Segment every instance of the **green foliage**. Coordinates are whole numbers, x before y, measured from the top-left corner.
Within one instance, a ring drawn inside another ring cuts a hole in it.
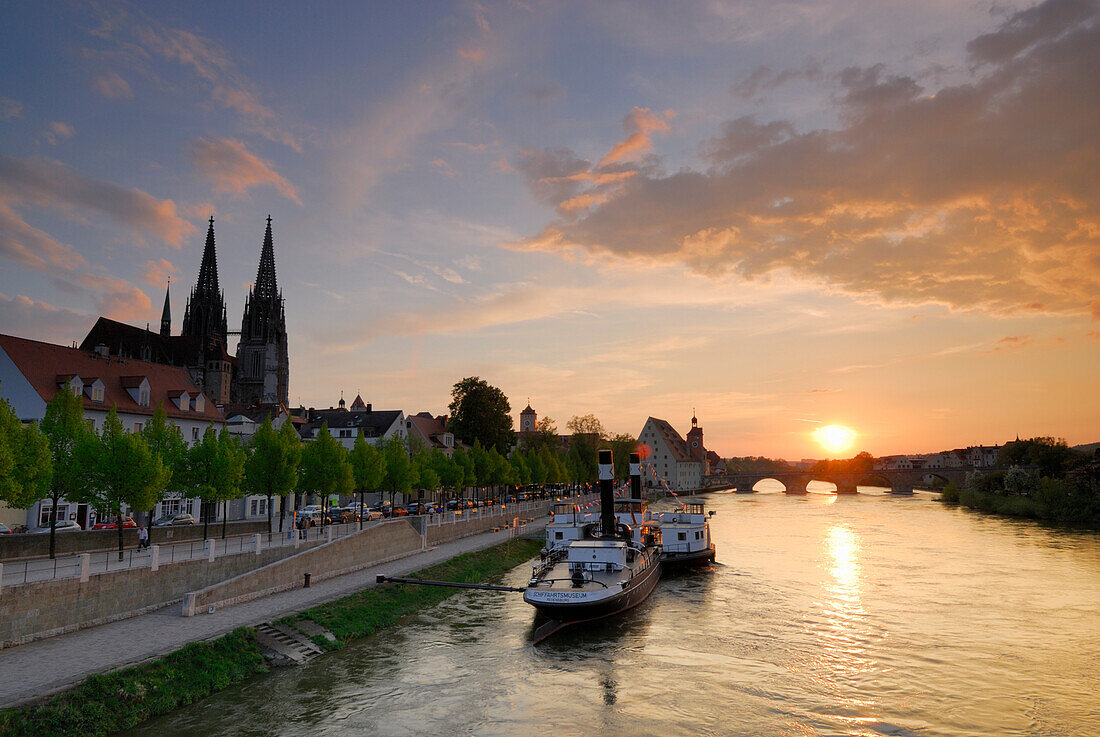
[[[1035,471],[1018,468],[1012,468],[1004,471],[1003,482],[1004,491],[1009,494],[1027,496],[1031,496],[1038,490],[1040,482],[1039,476]]]
[[[168,422],[166,411],[162,403],[158,403],[153,415],[143,428],[141,434],[153,455],[160,459],[168,478],[163,490],[147,509],[151,511],[160,499],[169,494],[182,495],[186,490],[186,460],[187,446],[178,427]]]
[[[56,393],[47,406],[40,428],[47,439],[50,451],[52,468],[49,495],[52,501],[51,526],[49,552],[51,558],[55,557],[56,513],[59,498],[77,498],[82,488],[84,471],[76,456],[76,449],[84,437],[91,432],[83,417],[83,399],[65,388]]]
[[[1011,441],[1000,449],[998,459],[998,466],[1037,466],[1041,477],[1063,478],[1067,470],[1081,454],[1070,449],[1064,439],[1049,437],[1037,437],[1026,440]]]
[[[848,459],[833,459],[817,461],[810,469],[815,472],[836,473],[869,473],[873,471],[874,463],[874,457],[866,451],[862,451],[852,458]]]
[[[301,462],[301,477],[298,485],[304,492],[320,494],[325,499],[332,495],[350,494],[355,487],[353,472],[346,449],[331,435],[326,422],[319,431],[316,439],[304,445]]]
[[[454,595],[456,589],[404,584],[387,584],[317,607],[284,619],[280,623],[292,624],[301,619],[311,620],[331,632],[336,638],[335,642],[324,641],[319,644],[329,649],[343,648],[355,639],[373,634],[384,628],[392,626],[419,610],[432,606]],[[472,583],[494,580],[512,568],[537,555],[541,541],[517,538],[490,549],[464,554],[411,575],[415,578]]]
[[[495,448],[502,454],[507,453],[514,441],[513,423],[509,401],[502,391],[477,377],[467,377],[456,383],[452,390],[452,401],[449,406],[451,415],[447,427],[459,440],[472,445],[477,441],[485,448]]]
[[[382,454],[377,448],[366,442],[362,435],[356,437],[352,448],[348,453],[353,474],[355,489],[363,491],[378,489],[384,481],[385,475],[385,460]]]
[[[159,456],[153,454],[142,435],[125,432],[113,405],[106,417],[101,433],[84,433],[76,449],[76,455],[83,470],[81,487],[73,499],[89,502],[98,509],[106,511],[118,518],[126,505],[137,511],[151,509],[169,481],[170,474]],[[123,554],[124,542],[123,529],[120,519],[117,530],[119,556]]]
[[[35,422],[24,428],[9,404],[0,398],[0,499],[15,509],[29,507],[48,493],[52,472],[50,448],[47,438],[42,434]]]
[[[252,630],[242,628],[214,640],[191,644],[157,661],[110,673],[93,675],[73,690],[38,705],[0,711],[0,734],[13,737],[98,737],[131,728],[152,718],[197,701],[267,670],[266,664],[257,644]]]
[[[399,436],[395,435],[383,445],[382,454],[385,461],[385,474],[383,479],[382,488],[389,492],[392,500],[399,494],[405,494],[410,491],[417,480],[416,470],[410,458],[404,443]]]
[[[984,512],[1036,519],[1062,525],[1100,529],[1100,497],[1061,479],[1042,478],[1033,496],[998,493],[981,489],[980,484],[957,489],[949,483],[940,500],[950,503],[955,503]]]
[[[251,439],[251,452],[244,463],[244,487],[253,493],[267,495],[268,532],[271,532],[272,507],[271,500],[274,495],[283,499],[294,490],[298,481],[298,466],[301,454],[301,446],[296,433],[288,434],[275,431],[269,416],[263,422]],[[284,426],[293,425],[288,418]]]
[[[954,504],[959,503],[959,497],[960,491],[957,485],[953,482],[949,482],[943,489],[941,495],[941,501],[945,503]]]
[[[186,453],[186,473],[188,485],[203,502],[204,537],[206,537],[210,514],[209,505],[239,497],[244,467],[244,452],[226,430],[219,436],[212,427],[208,427],[199,443],[194,444]]]
[[[613,451],[614,471],[616,478],[629,478],[629,455],[636,450],[637,439],[628,434],[616,434],[602,444],[602,447],[609,448]]]

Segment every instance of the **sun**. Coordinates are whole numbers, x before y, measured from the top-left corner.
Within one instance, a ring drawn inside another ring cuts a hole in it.
[[[857,434],[853,429],[842,425],[826,425],[813,430],[814,440],[826,450],[832,453],[840,453],[853,447]]]

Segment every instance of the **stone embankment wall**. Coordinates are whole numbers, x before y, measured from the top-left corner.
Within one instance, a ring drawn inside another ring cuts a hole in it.
[[[459,522],[428,526],[427,537],[427,545],[433,546],[452,541],[471,535],[482,533],[495,527],[510,526],[516,517],[522,519],[539,518],[548,514],[552,503],[546,500],[530,510],[509,514],[507,508],[504,515],[491,514],[481,517],[471,515]]]
[[[117,530],[88,530],[88,531],[55,533],[57,555],[78,553],[117,550],[118,540]],[[0,536],[0,561],[45,556],[49,553],[49,533],[41,534],[16,534]],[[153,527],[150,531],[150,544],[159,545],[199,540],[203,540],[203,524],[164,527]],[[258,521],[227,522],[227,535],[267,533],[267,519]],[[137,528],[123,530],[124,544],[129,548],[137,546]],[[212,522],[209,527],[209,536],[221,537],[221,522]],[[278,519],[273,526],[278,530]]]
[[[228,606],[293,588],[302,586],[305,574],[310,574],[312,583],[407,555],[423,548],[423,538],[411,519],[401,518],[371,527],[363,531],[314,548],[185,595],[183,599],[183,616],[191,616],[208,612],[210,607]]]
[[[159,567],[157,571],[146,568],[134,568],[91,575],[85,583],[76,577],[36,582],[0,588],[0,648],[23,644],[27,642],[142,614],[178,600],[188,591],[236,576],[259,565],[270,563],[296,553],[295,548],[287,546],[264,550],[258,555],[252,551],[215,558],[212,563],[205,559],[185,561]]]

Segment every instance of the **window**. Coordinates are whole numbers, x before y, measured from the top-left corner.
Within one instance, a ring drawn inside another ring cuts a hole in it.
[[[687,539],[686,534],[685,532],[679,532],[678,535],[678,540],[683,541]]]
[[[563,539],[563,533],[560,531],[556,531],[555,534],[555,540],[559,540]]]
[[[140,433],[142,429],[142,423],[140,422],[135,422],[133,425],[133,432],[136,433]]]
[[[197,441],[199,438],[199,429],[197,425],[192,428],[192,441]]]
[[[92,391],[92,401],[98,402],[102,402],[104,398],[104,391],[102,386],[93,386]]]
[[[180,513],[181,499],[166,499],[161,502],[161,515],[174,515]]]
[[[43,504],[40,509],[39,527],[50,527],[50,514],[52,509],[52,505]],[[58,507],[57,519],[59,523],[67,518],[67,514],[68,506],[61,503]]]

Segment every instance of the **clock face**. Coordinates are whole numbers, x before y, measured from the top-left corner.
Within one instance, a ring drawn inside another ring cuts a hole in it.
[[[692,447],[698,447],[699,444],[698,441],[693,441],[692,443]]]

